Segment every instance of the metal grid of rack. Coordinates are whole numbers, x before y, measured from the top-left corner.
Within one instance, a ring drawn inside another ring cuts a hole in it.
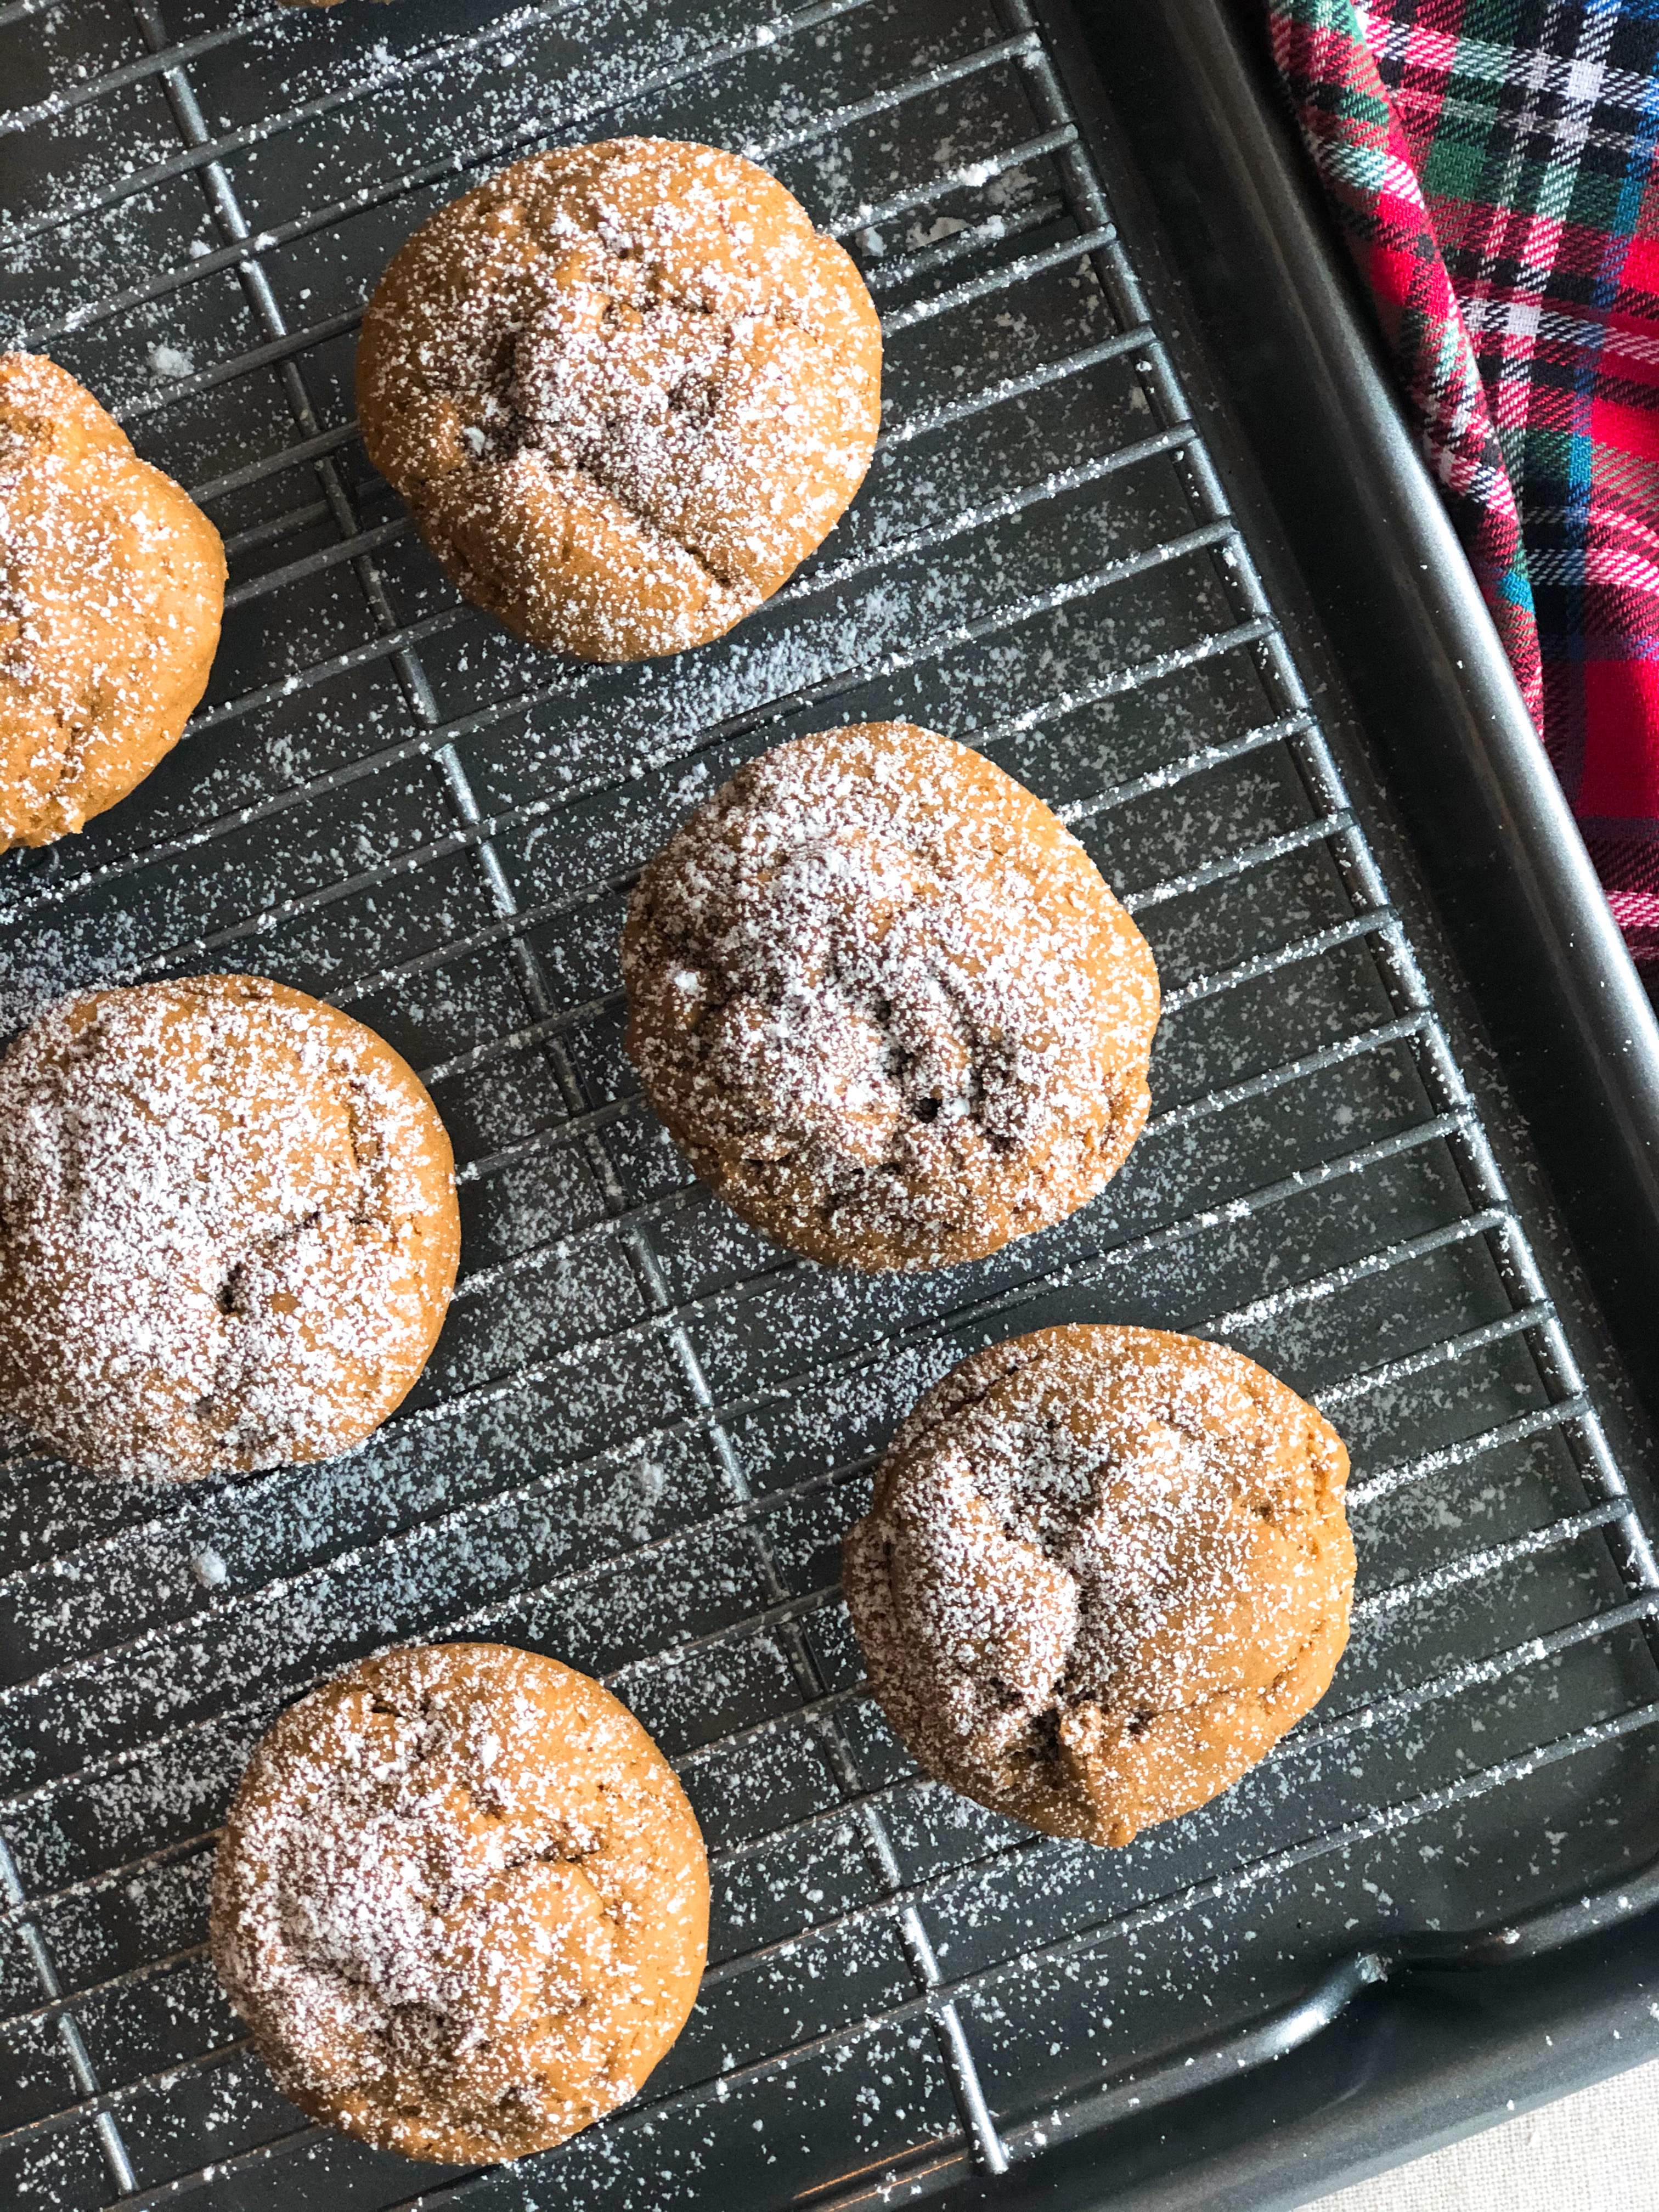
[[[18,2203],[236,2207],[408,2203],[416,2171],[307,2126],[275,2094],[211,1982],[201,1923],[216,1825],[245,1751],[276,1710],[333,1665],[395,1637],[471,1632],[538,1644],[605,1678],[674,1756],[706,1826],[718,1891],[710,1973],[693,2024],[636,2106],[515,2176],[423,2178],[483,2204],[664,2203],[863,2203],[897,2179],[925,2191],[1287,2048],[1408,1943],[1618,1888],[1634,1809],[1653,1808],[1659,1572],[1535,1250],[1539,1203],[1512,1203],[1443,1018],[1183,398],[1028,1],[550,4],[258,11],[112,0],[12,0],[0,13],[9,68],[10,342],[52,353],[113,405],[143,452],[189,483],[225,530],[233,578],[215,687],[173,758],[81,839],[0,867],[0,981],[9,1018],[75,984],[241,964],[356,1011],[420,1066],[456,1138],[467,1239],[457,1305],[427,1378],[397,1419],[350,1460],[162,1495],[95,1485],[17,1453],[6,1476],[12,1569],[0,1599],[0,2027],[8,2057],[0,2179]],[[1167,988],[1150,1129],[1118,1184],[1063,1228],[937,1280],[854,1283],[787,1260],[697,1192],[641,1106],[621,1054],[614,939],[631,874],[671,824],[742,757],[796,732],[886,712],[967,737],[1048,796],[1092,849],[1152,939]],[[628,129],[717,139],[771,166],[859,258],[882,311],[889,356],[884,437],[864,495],[817,560],[731,641],[663,668],[580,671],[524,653],[454,599],[362,461],[349,402],[351,334],[378,268],[430,207],[520,152]],[[1325,1705],[1226,1801],[1118,1856],[1032,1838],[915,1777],[866,1699],[835,1589],[835,1548],[884,1435],[916,1391],[971,1346],[1053,1318],[1127,1317],[1224,1335],[1312,1394],[1352,1437],[1362,1583],[1353,1648]]]

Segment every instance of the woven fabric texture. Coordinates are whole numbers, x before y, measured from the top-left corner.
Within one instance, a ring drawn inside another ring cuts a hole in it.
[[[1659,983],[1659,0],[1265,0],[1274,57],[1307,144],[1370,295],[1409,409],[1520,684],[1638,967]]]
[[[1308,2212],[1651,2212],[1659,2194],[1659,2063],[1651,2063],[1561,2101],[1536,2110],[1401,2168],[1318,2200]]]

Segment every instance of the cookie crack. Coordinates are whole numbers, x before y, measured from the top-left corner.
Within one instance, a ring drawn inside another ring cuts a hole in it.
[[[746,580],[726,576],[700,548],[667,527],[627,495],[621,487],[608,481],[591,463],[579,463],[569,471],[587,480],[617,504],[655,548],[672,547],[686,555],[720,590],[737,598],[759,597],[757,587]]]
[[[720,591],[741,598],[759,598],[758,587],[751,580],[724,571],[699,544],[653,514],[627,482],[625,455],[606,456],[605,437],[615,439],[624,416],[616,412],[604,418],[604,434],[586,440],[568,470],[613,501],[655,548],[671,547],[690,558]],[[629,308],[645,317],[657,306],[696,319],[717,331],[720,361],[716,373],[698,379],[716,395],[729,369],[737,335],[737,316],[675,290],[652,292],[643,308],[618,284],[595,285],[604,298],[607,321],[616,309]],[[547,441],[514,389],[524,373],[515,362],[501,398],[509,416],[506,439],[514,453],[529,452],[545,457]],[[799,318],[785,312],[786,303],[769,299],[756,303],[754,319],[811,335]],[[699,377],[696,362],[688,360],[678,375],[663,389],[664,406],[684,419],[690,410],[676,400],[688,377]],[[534,324],[533,315],[526,315],[509,343],[514,354]],[[605,247],[612,269],[637,258]],[[702,424],[711,423],[718,411],[718,395],[702,415]],[[663,272],[647,264],[646,281],[649,287]],[[735,238],[722,213],[721,222]]]
[[[270,1265],[285,1249],[328,1218],[336,1218],[359,1232],[374,1228],[377,1218],[372,1209],[362,1204],[356,1207],[313,1207],[265,1237],[253,1240],[225,1268],[215,1292],[215,1308],[227,1321],[273,1319],[279,1310],[270,1307],[260,1313],[239,1303],[247,1275],[258,1264]],[[227,1371],[240,1349],[235,1334],[228,1329],[221,1337],[209,1389],[196,1400],[191,1411],[199,1427],[210,1434],[219,1434],[225,1425],[213,1417],[226,1401]],[[246,1409],[239,1407],[232,1426],[240,1426],[246,1419]],[[268,1420],[260,1425],[267,1437],[277,1433],[275,1425]]]

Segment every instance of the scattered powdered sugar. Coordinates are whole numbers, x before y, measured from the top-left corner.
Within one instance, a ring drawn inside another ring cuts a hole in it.
[[[11,1411],[79,1465],[166,1478],[329,1455],[360,1440],[404,1394],[435,1338],[456,1257],[455,1211],[447,1142],[423,1091],[377,1038],[315,1002],[251,978],[208,978],[70,1000],[37,1022],[0,1064],[0,1382]]]
[[[1037,1333],[975,1355],[921,1401],[882,1465],[871,1514],[848,1537],[845,1587],[878,1695],[919,1758],[983,1802],[1060,1832],[1123,1844],[1141,1826],[1200,1805],[1232,1782],[1322,1694],[1346,1642],[1355,1560],[1341,1504],[1348,1461],[1334,1431],[1285,1387],[1235,1352],[1201,1340],[1138,1329],[1075,1327]]]
[[[459,1645],[393,1652],[329,1684],[284,1715],[255,1754],[230,1818],[215,1876],[215,1962],[283,2082],[307,2108],[375,2140],[430,2156],[507,2157],[561,2139],[629,2097],[685,2019],[702,1966],[708,1913],[707,1874],[695,1824],[674,1780],[632,1717],[598,1686],[536,1656],[493,1646]]]
[[[175,380],[194,374],[196,367],[194,357],[189,351],[160,341],[148,347],[148,359],[157,377],[167,380]]]
[[[464,589],[529,637],[597,660],[674,651],[719,635],[776,589],[841,515],[867,468],[879,421],[880,328],[854,265],[772,179],[728,152],[660,141],[629,139],[548,153],[511,168],[438,216],[401,253],[369,308],[359,363],[364,431],[371,456],[403,494]]]
[[[177,1838],[222,1818],[224,1796],[261,1726],[317,1668],[411,1628],[453,1632],[458,1605],[543,1582],[612,1540],[595,1493],[615,1480],[584,1468],[536,1511],[516,1501],[529,1469],[654,1419],[655,1404],[637,1370],[583,1349],[560,1368],[556,1404],[546,1390],[506,1397],[488,1431],[463,1408],[437,1424],[396,1422],[369,1450],[314,1468],[146,1497],[135,1488],[27,1470],[13,1484],[13,1543],[21,1559],[51,1548],[52,1528],[77,1580],[8,1585],[4,1608],[21,1624],[40,1606],[57,1619],[52,1656],[85,1654],[73,1706],[53,1704],[46,1725],[32,1692],[12,1709],[7,1757],[83,1765],[89,1748],[115,1739],[133,1747],[120,1766],[21,1810],[6,1826],[33,1893],[71,1873],[134,1858],[139,1933],[118,1948],[118,1915],[94,1897],[41,1908],[65,1988],[142,1959],[150,1977],[84,2007],[117,2123],[159,2177],[293,2126],[258,2064],[234,2055],[167,2075],[160,2098],[132,2078],[233,2039],[196,1945],[196,1891],[165,1920],[155,1904]],[[1236,1879],[1240,1865],[1330,1820],[1424,1790],[1576,1711],[1565,1661],[1391,1716],[1385,1694],[1430,1677],[1446,1653],[1496,1650],[1577,1598],[1560,1594],[1580,1553],[1372,1616],[1344,1676],[1345,1704],[1377,1697],[1377,1722],[1326,1750],[1290,1752],[1202,1814],[1145,1834],[1127,1860],[1050,1843],[985,1863],[1010,1832],[945,1790],[904,1790],[891,1801],[906,1873],[948,1977],[1152,1896],[1174,1901],[1045,1976],[1035,1966],[999,1993],[960,1998],[1000,2120],[1017,2145],[1043,2086],[1060,2098],[1121,2069],[1141,2074],[1184,2034],[1304,1991],[1334,1943],[1359,1942],[1376,1924],[1378,1887],[1411,1923],[1462,1925],[1501,1908],[1530,1860],[1534,1888],[1577,1894],[1633,1833],[1632,1807],[1646,1803],[1636,1735],[1610,1796],[1580,1784],[1577,1761],[1482,1806],[1467,1797],[1395,1848],[1370,1827],[1353,1856],[1297,1866],[1273,1894]],[[801,1807],[827,1794],[809,1729],[817,1715],[703,1764],[697,1790],[712,1846],[785,1826],[745,1885],[744,1866],[722,1866],[723,1913],[748,1951],[816,1917],[831,1925],[716,1984],[673,2063],[673,2086],[725,2067],[700,2100],[591,2130],[537,2173],[534,2194],[629,2209],[640,2203],[771,2203],[854,2172],[908,2194],[911,2155],[932,2160],[956,2121],[927,2022],[914,2015],[902,2033],[848,2029],[767,2070],[769,2054],[860,2019],[877,1987],[890,1990],[891,1938],[884,1922],[849,1929],[834,1921],[864,1868],[857,1811],[844,1831],[790,1832]],[[361,193],[372,210],[284,248],[284,263],[307,313],[355,308],[387,246],[377,204],[407,169],[524,142],[572,112],[758,143],[795,137],[830,100],[861,101],[935,60],[950,61],[979,34],[957,10],[787,16],[762,76],[750,53],[722,65],[688,100],[683,79],[620,106],[619,95],[666,82],[710,35],[708,10],[603,11],[573,40],[568,14],[527,27],[524,66],[501,69],[499,51],[421,46],[425,10],[295,11],[273,33],[254,24],[252,69],[233,58],[252,100],[226,125],[258,116],[257,88],[281,82],[291,104],[325,92],[349,104],[310,125],[300,159],[259,149],[231,171],[261,185],[256,222]],[[471,759],[500,768],[502,789],[547,796],[614,762],[620,775],[691,743],[703,726],[752,726],[797,688],[932,646],[949,627],[1000,619],[1021,591],[1074,574],[1097,554],[1044,531],[1057,502],[1022,509],[1012,521],[977,524],[903,572],[871,567],[833,622],[812,603],[766,611],[720,652],[628,672],[628,688],[574,697],[533,719],[529,737],[498,722]],[[1110,709],[1081,714],[1091,685],[1189,633],[1180,563],[1088,604],[952,652],[926,688],[878,690],[861,711],[914,713],[944,727],[999,726],[1017,712],[1046,715],[1041,752],[1000,754],[1054,803],[1223,738],[1261,718],[1255,690],[1207,689],[1205,673],[1145,681]],[[1113,335],[1099,307],[1062,328],[1044,303],[1071,271],[1024,282],[1017,323],[1006,296],[896,333],[890,380],[897,438],[857,543],[887,542],[1063,471],[1118,434],[1108,416],[1115,369],[1060,377],[945,435],[925,431],[928,410],[973,403],[999,380],[1042,378],[1074,345]],[[1399,1164],[1127,1264],[1099,1291],[1071,1282],[1063,1309],[1158,1316],[1174,1327],[1264,1284],[1288,1287],[1250,1346],[1281,1372],[1340,1376],[1449,1313],[1487,1319],[1443,1255],[1391,1267],[1377,1296],[1297,1306],[1295,1287],[1334,1248],[1380,1251],[1419,1219],[1418,1186]],[[176,155],[163,104],[143,106],[113,131],[106,100],[82,109],[79,140],[47,146],[27,195],[60,210],[56,228],[15,242],[35,325],[222,242],[185,234],[207,204],[176,183],[94,213],[83,191],[143,161]],[[893,1385],[894,1412],[950,1354],[902,1333],[945,1302],[1003,1291],[1035,1255],[1017,1246],[967,1282],[794,1275],[754,1298],[753,1338],[771,1347],[771,1378],[807,1376],[800,1431],[756,1436],[733,1426],[758,1485],[829,1449],[841,1386],[820,1365],[856,1331]],[[197,926],[191,899],[242,916],[291,890],[295,867],[318,862],[309,828],[272,830],[264,872],[239,846],[207,847],[162,916],[143,880],[115,906],[81,902],[71,929],[37,933],[3,979],[9,1028],[46,999],[141,964]],[[959,77],[873,121],[854,115],[780,157],[820,222],[862,213],[1018,135],[1004,88],[1017,63]],[[1225,1164],[1231,1192],[1295,1152],[1297,1114],[1334,1115],[1322,1134],[1356,1127],[1343,1142],[1400,1126],[1381,1117],[1363,1073],[1382,1056],[1151,1141],[1098,1212],[1045,1242],[1042,1266],[1181,1208],[1189,1182]],[[322,732],[328,762],[386,740],[374,696],[325,682],[323,648],[295,653],[280,732],[273,720],[204,732],[191,772],[129,811],[137,846],[179,822],[192,833],[208,813],[262,799],[315,763]],[[1344,952],[1202,1000],[1166,1026],[1161,1107],[1325,1043],[1347,989]],[[1539,1444],[1489,1451],[1366,1510],[1368,1577],[1378,1583],[1462,1555],[1476,1536],[1538,1526],[1562,1508]],[[501,1631],[598,1668],[669,1644],[710,1605],[711,1564],[692,1544],[630,1608],[622,1595],[646,1564],[632,1562],[583,1607],[559,1590]],[[144,417],[137,434],[186,482],[276,450],[289,434],[279,384],[265,370]],[[1171,982],[1301,927],[1285,867],[1155,909],[1150,927]],[[1112,880],[1146,883],[1154,850],[1176,870],[1257,835],[1250,792],[1179,785],[1152,818],[1143,801],[1108,818]],[[1345,1399],[1340,1418],[1357,1453],[1378,1465],[1475,1426],[1488,1348],[1382,1400]],[[155,392],[144,342],[187,341],[199,361],[237,354],[249,341],[216,308],[181,323],[172,296],[72,358],[117,406]],[[269,963],[331,990],[306,962],[349,976],[408,950],[390,915],[343,901],[302,945],[276,936]],[[994,275],[1005,180],[883,226],[891,252],[945,241],[969,276]],[[354,2146],[315,2137],[265,2179],[214,2185],[305,2195],[399,2197],[416,2185],[382,2166],[371,2180]],[[684,1297],[758,1273],[772,1255],[718,1206],[698,1211],[691,1253],[672,1237],[674,1284]],[[86,2122],[26,2139],[19,2196],[93,2202],[108,2191]],[[428,647],[448,716],[548,674],[477,623],[465,634],[464,678]],[[239,617],[247,682],[283,658],[311,617],[313,586],[286,586],[246,605]],[[523,1243],[580,1212],[552,1175],[520,1206],[488,1176],[471,1194],[491,1237]],[[1154,545],[1170,526],[1153,469],[1113,473],[1100,508],[1119,543]],[[678,1668],[683,1687],[665,1736],[698,1738],[717,1724],[740,1677],[701,1654]],[[422,1058],[448,1050],[479,970],[456,958],[441,975],[453,1006],[436,1007],[428,985],[398,1006],[409,1030],[449,1025]],[[501,1371],[541,1353],[549,1310],[541,1275],[521,1282]],[[712,1295],[696,1325],[717,1363],[737,1359],[740,1302]],[[676,1526],[706,1510],[705,1490],[672,1468],[658,1526]],[[627,1307],[609,1283],[585,1291],[568,1328],[597,1334]],[[84,30],[85,10],[51,9],[13,33],[48,46]],[[873,1715],[852,1708],[872,1785],[895,1770]],[[365,25],[409,48],[405,82],[374,94],[388,49],[365,51]],[[1021,242],[1050,165],[1033,161],[1029,200],[1010,215],[1007,259],[1049,234]],[[188,1548],[205,1532],[232,1569],[228,1590],[204,1586]],[[649,1484],[615,1482],[617,1540],[634,1533]],[[591,1097],[608,1098],[609,1036],[578,1054]],[[758,1664],[744,1717],[758,1721],[787,1698]],[[154,1650],[128,1648],[131,1623],[181,1614]],[[256,1719],[204,1725],[227,1704],[265,1686]],[[765,1602],[733,1573],[720,1606],[732,1619]],[[1158,428],[1127,376],[1126,435]],[[76,1548],[153,1515],[128,1549]],[[315,488],[307,467],[285,480],[297,524]],[[605,817],[583,865],[619,867]],[[1182,1903],[1182,1884],[1220,1872],[1220,1897]],[[501,1085],[499,1060],[456,1103],[489,1098]],[[549,876],[559,876],[578,839],[549,845]],[[1346,1019],[1376,1018],[1361,977]],[[323,423],[350,412],[328,378]],[[290,1566],[314,1576],[316,1590],[286,1586]],[[448,892],[434,889],[420,908],[423,925]],[[648,1694],[648,1671],[629,1676],[630,1697]]]
[[[222,1555],[210,1546],[203,1546],[190,1553],[188,1561],[192,1574],[204,1589],[210,1590],[223,1588],[228,1578],[228,1570]]]
[[[1048,810],[996,768],[950,740],[899,724],[874,724],[793,742],[746,767],[690,820],[643,873],[623,941],[632,1051],[653,1102],[702,1175],[758,1224],[816,1256],[874,1267],[932,1267],[977,1255],[1070,1212],[1115,1173],[1144,1121],[1158,988],[1150,952],[1085,853]]]

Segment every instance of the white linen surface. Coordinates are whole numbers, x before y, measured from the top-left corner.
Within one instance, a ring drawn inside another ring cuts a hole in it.
[[[1395,2171],[1316,2200],[1308,2212],[1650,2212],[1659,2204],[1659,2061],[1655,2061],[1445,2148]]]

